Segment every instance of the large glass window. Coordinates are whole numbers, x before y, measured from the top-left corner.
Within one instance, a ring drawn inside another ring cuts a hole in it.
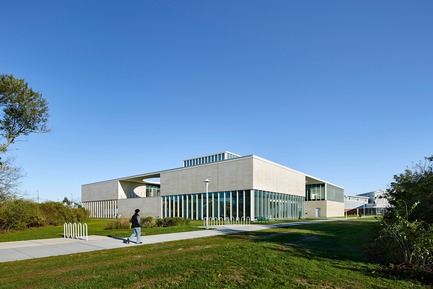
[[[240,190],[236,191],[218,192],[209,193],[208,200],[209,217],[229,218],[232,220],[244,218],[253,218],[264,217],[272,219],[293,219],[302,217],[304,208],[304,197],[258,190],[253,190],[253,196],[250,190]],[[167,196],[162,197],[162,217],[174,217],[178,216],[198,220],[203,219],[206,215],[206,193],[194,194]],[[252,210],[251,206],[254,206],[254,216],[251,215]]]
[[[344,189],[328,184],[326,184],[327,188],[327,200],[340,202],[344,202]]]
[[[284,219],[295,219],[302,218],[303,214],[304,206],[304,197],[278,193],[256,190],[254,191],[255,211],[255,218]]]
[[[244,209],[245,213],[244,217],[247,218],[247,217],[251,218],[251,209],[250,211],[251,205],[251,198],[250,200],[251,195],[250,190],[245,190],[245,202]]]
[[[238,211],[238,215],[236,215],[240,218],[244,217],[245,212],[244,211],[244,191],[238,191],[238,196],[237,201],[238,205],[237,207]]]
[[[225,207],[225,215],[226,219],[227,217],[230,218],[231,216],[230,212],[231,208],[231,201],[230,192],[226,192],[225,195],[225,202],[226,200]]]
[[[306,199],[307,201],[320,200],[325,200],[325,185],[323,184],[312,184],[306,186]]]

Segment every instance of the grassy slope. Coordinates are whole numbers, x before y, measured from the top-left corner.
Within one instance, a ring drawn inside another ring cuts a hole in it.
[[[409,280],[398,280],[380,273],[377,265],[371,264],[365,259],[362,248],[369,239],[369,232],[376,222],[362,220],[337,222],[306,225],[283,229],[275,229],[251,233],[205,238],[126,248],[22,261],[3,263],[0,267],[0,287],[5,288],[186,288],[353,288],[426,288]]]

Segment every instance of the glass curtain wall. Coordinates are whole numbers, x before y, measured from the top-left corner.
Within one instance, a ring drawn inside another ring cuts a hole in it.
[[[261,218],[272,219],[298,219],[304,216],[304,196],[297,196],[293,195],[276,193],[266,191],[256,190],[254,191],[255,213],[255,219]]]
[[[328,184],[327,185],[327,199],[331,201],[344,202],[344,189]]]
[[[257,190],[236,190],[238,191],[215,192],[210,192],[206,200],[206,193],[168,196],[162,196],[162,217],[182,217],[197,220],[201,220],[206,217],[206,201],[208,205],[209,217],[227,219],[245,218],[255,219],[262,217],[269,219],[296,219],[304,217],[304,197]],[[251,215],[252,210],[251,206],[254,206],[254,216]]]
[[[205,193],[191,194],[184,195],[164,196],[162,198],[162,213],[163,217],[182,217],[196,220],[200,220],[206,217],[206,201],[208,202],[208,209],[209,217],[216,218],[228,218],[233,219],[240,218],[251,218],[250,201],[251,194],[250,190],[239,190],[237,191],[215,192],[209,192],[207,200]]]

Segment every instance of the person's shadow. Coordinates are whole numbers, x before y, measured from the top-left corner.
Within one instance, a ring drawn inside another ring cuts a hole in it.
[[[109,235],[107,236],[110,238],[114,238],[112,239],[120,240],[124,243],[126,244],[128,243],[127,238],[123,238],[115,236]]]

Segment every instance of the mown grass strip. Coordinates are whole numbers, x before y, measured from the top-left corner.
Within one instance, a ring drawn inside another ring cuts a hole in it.
[[[376,223],[371,221],[361,220],[322,223],[239,234],[180,241],[79,254],[5,263],[0,266],[0,283],[5,288],[196,288],[389,288],[429,288],[410,280],[403,280],[381,273],[378,265],[369,263],[363,252],[364,245],[370,240],[370,231]]]
[[[61,226],[53,226],[37,228],[33,228],[21,231],[0,231],[0,242],[18,241],[27,240],[58,238],[63,236],[63,225]],[[114,220],[112,219],[91,219],[85,222],[88,224],[88,234],[91,235],[112,236],[125,237],[130,236],[132,232],[131,229],[123,229],[107,230],[107,225]],[[202,221],[193,221],[190,225],[171,227],[164,227],[142,228],[142,235],[152,235],[201,230],[198,226],[202,225]]]

